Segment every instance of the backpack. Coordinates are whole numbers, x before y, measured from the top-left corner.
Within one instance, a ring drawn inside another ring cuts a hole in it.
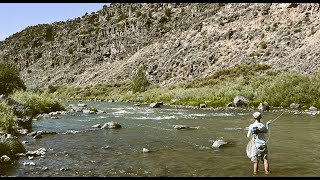
[[[266,131],[267,130],[265,126],[260,126],[262,125],[258,126],[253,126],[252,129],[252,133],[255,134],[261,133],[265,133]]]

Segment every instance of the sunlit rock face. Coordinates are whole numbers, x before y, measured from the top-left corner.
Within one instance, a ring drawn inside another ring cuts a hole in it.
[[[154,83],[163,86],[197,77],[205,77],[224,68],[232,67],[242,64],[266,63],[276,70],[292,70],[307,74],[316,71],[320,65],[320,49],[316,48],[320,41],[319,20],[319,3],[303,3],[213,3],[209,4],[203,3],[149,3],[122,3],[101,7],[100,11],[63,22],[56,22],[52,24],[42,24],[29,27],[0,42],[0,61],[16,65],[23,79],[28,87],[42,87],[50,84],[61,85],[87,85],[101,83],[119,83],[131,81],[139,66],[145,65],[147,78]]]

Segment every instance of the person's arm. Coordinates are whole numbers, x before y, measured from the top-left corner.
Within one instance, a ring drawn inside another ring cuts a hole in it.
[[[272,122],[272,120],[269,120],[266,124],[266,129],[269,130],[269,126]]]

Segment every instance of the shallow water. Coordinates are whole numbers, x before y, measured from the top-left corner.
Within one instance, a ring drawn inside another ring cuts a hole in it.
[[[156,108],[152,109],[147,106],[136,107],[131,103],[109,102],[93,102],[89,101],[84,103],[106,112],[107,113],[90,115],[81,113],[71,113],[64,115],[59,115],[59,119],[44,118],[33,122],[33,131],[39,130],[54,131],[59,134],[45,135],[40,140],[26,136],[20,139],[30,141],[25,146],[27,150],[35,150],[44,147],[47,151],[43,158],[35,157],[32,161],[22,156],[15,166],[1,171],[1,175],[10,176],[94,176],[141,177],[168,176],[172,177],[237,176],[252,176],[252,164],[246,155],[246,146],[249,140],[246,136],[246,127],[252,122],[251,117],[252,112],[248,111],[237,112],[233,111],[218,112],[213,110],[193,109],[178,109],[171,107]],[[320,126],[319,116],[299,115],[285,113],[271,125],[270,134],[268,142],[269,157],[271,176],[320,176],[319,132]],[[122,129],[108,129],[90,128],[97,123],[103,124],[112,120],[122,125]],[[213,141],[221,138],[232,144],[216,149],[212,148]],[[264,112],[262,121],[273,119],[282,113]],[[195,128],[177,130],[172,127],[176,125],[186,125]],[[24,166],[23,162],[35,162],[36,166]],[[264,176],[262,163],[259,167],[259,176]],[[152,152],[146,153],[142,152],[143,147],[148,149]],[[79,102],[66,102],[66,106],[70,104],[75,104]],[[48,166],[48,170],[41,169]],[[111,148],[103,148],[107,146]]]

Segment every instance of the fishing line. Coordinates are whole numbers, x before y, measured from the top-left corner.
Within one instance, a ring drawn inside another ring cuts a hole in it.
[[[284,111],[278,116],[275,119],[271,120],[271,123],[270,124],[276,120],[284,114],[285,111]],[[268,127],[268,139],[266,140],[266,144],[270,138],[270,135],[271,133],[270,133],[271,131],[270,131],[270,127]],[[269,126],[269,125],[268,125]]]

